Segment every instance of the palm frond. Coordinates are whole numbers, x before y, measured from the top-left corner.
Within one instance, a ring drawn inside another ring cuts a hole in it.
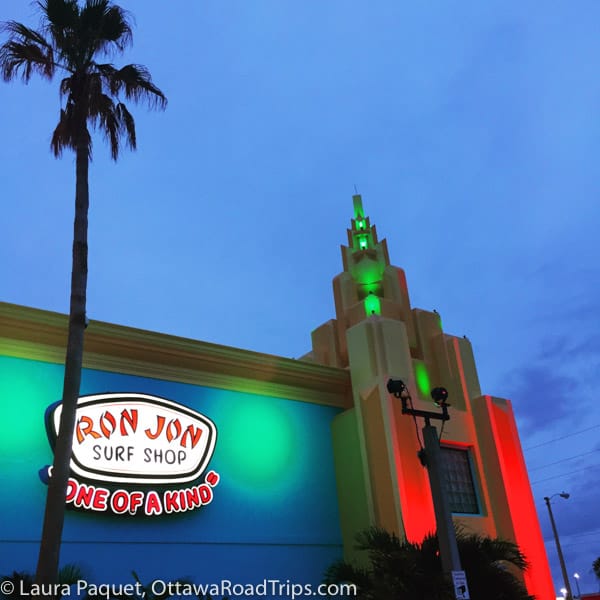
[[[13,583],[13,590],[11,593],[7,593],[0,591],[0,599],[5,600],[17,600],[22,597],[30,594],[34,581],[34,579],[32,575],[26,572],[21,572],[13,571],[12,574],[0,576],[0,583],[9,582]],[[3,584],[1,590],[6,589]],[[24,593],[21,595],[21,591]]]
[[[447,600],[454,597],[452,586],[443,572],[438,539],[434,534],[427,535],[421,543],[414,543],[400,538],[394,533],[372,526],[356,535],[357,549],[368,552],[368,564],[367,568],[340,562],[335,563],[325,572],[325,583],[353,582],[359,585],[359,600]],[[527,561],[515,543],[506,540],[473,534],[459,528],[457,532],[457,541],[462,565],[466,573],[472,598],[491,600],[534,600],[528,593],[522,581],[522,572],[527,566]]]
[[[85,579],[85,575],[83,569],[79,566],[75,564],[67,564],[62,567],[59,571],[58,576],[58,582],[61,584],[74,585],[80,580]]]
[[[371,589],[373,586],[372,575],[369,570],[355,566],[343,561],[338,561],[329,566],[325,572],[323,581],[328,584],[353,583],[358,587],[361,592]]]
[[[51,150],[56,157],[60,157],[65,148],[70,149],[75,151],[79,140],[86,145],[89,159],[92,155],[92,141],[91,136],[87,127],[80,128],[74,114],[74,108],[72,103],[67,103],[67,106],[61,110],[59,121],[53,133],[51,140]]]
[[[469,534],[459,531],[457,534],[457,540],[461,553],[480,560],[492,565],[497,564],[502,565],[504,562],[511,565],[522,571],[528,570],[529,564],[526,558],[515,543],[501,538],[493,538],[485,537],[475,534]]]
[[[9,39],[0,49],[0,72],[5,80],[13,79],[19,73],[26,82],[37,72],[50,79],[58,67],[67,70],[67,76],[62,78],[59,85],[61,99],[67,99],[51,139],[51,148],[55,156],[60,156],[65,148],[75,150],[84,143],[87,148],[88,158],[91,158],[92,142],[88,124],[101,131],[109,143],[112,159],[117,159],[122,143],[135,150],[137,143],[135,121],[124,100],[143,101],[151,107],[166,108],[167,100],[163,92],[153,83],[149,71],[142,65],[131,64],[117,70],[111,63],[99,64],[96,60],[100,54],[115,50],[121,51],[132,42],[132,33],[129,14],[109,0],[86,0],[81,8],[77,0],[37,0],[42,16],[42,26],[38,32],[12,20],[3,25],[3,29],[9,33]]]
[[[112,4],[107,0],[87,0],[80,14],[80,34],[89,41],[92,53],[101,52],[110,52],[114,50],[121,52],[132,43],[132,31],[129,21],[128,13],[121,8]]]
[[[8,40],[0,47],[0,68],[4,81],[11,81],[20,71],[23,81],[28,82],[31,76],[35,72],[48,79],[52,78],[55,68],[53,50],[51,45],[46,41],[41,33],[29,28],[22,24],[14,21],[10,21],[3,24],[1,30],[7,32],[9,36]]]
[[[598,559],[595,559],[592,565],[592,569],[596,577],[600,580],[600,557],[596,558]]]
[[[77,29],[77,25],[79,18],[79,8],[77,0],[39,0],[37,3],[43,14],[46,18],[48,26],[62,31],[67,30],[73,31]]]
[[[357,549],[364,550],[375,553],[390,554],[399,549],[401,543],[396,534],[381,528],[375,527],[371,527],[359,533],[356,537],[357,543]]]
[[[43,29],[51,38],[56,52],[61,61],[65,63],[73,70],[77,60],[79,47],[77,31],[78,31],[79,13],[79,8],[77,0],[41,0],[37,3],[41,10],[44,24]]]
[[[133,118],[123,103],[114,103],[113,99],[105,94],[100,94],[93,97],[90,106],[90,118],[92,125],[101,131],[109,143],[112,159],[117,160],[121,146],[122,137],[131,149],[136,149],[136,136],[135,123]]]
[[[52,48],[45,38],[42,33],[28,27],[21,23],[14,21],[7,21],[0,26],[0,31],[8,33],[10,38],[19,40],[23,42],[29,42],[45,48],[51,50]]]
[[[69,117],[66,110],[61,109],[59,121],[53,133],[51,140],[51,147],[53,154],[57,157],[61,157],[64,148],[73,148],[72,140],[70,138]]]
[[[93,124],[99,127],[109,143],[112,160],[117,160],[120,148],[120,144],[121,122],[117,113],[116,106],[110,97],[104,94],[102,94],[94,98],[95,106],[90,106],[90,116]]]
[[[72,88],[73,82],[72,76],[70,76],[62,79],[59,85],[59,91],[61,98],[68,96]]]
[[[129,64],[118,70],[110,65],[98,65],[97,67],[103,75],[109,87],[112,94],[116,96],[123,93],[128,100],[132,99],[137,102],[140,101],[145,101],[149,106],[164,109],[167,104],[167,100],[163,92],[153,84],[149,71],[143,65]]]
[[[127,143],[131,150],[136,150],[137,144],[135,122],[132,116],[129,112],[125,104],[119,103],[116,108],[117,114],[122,126],[121,129],[126,137]]]

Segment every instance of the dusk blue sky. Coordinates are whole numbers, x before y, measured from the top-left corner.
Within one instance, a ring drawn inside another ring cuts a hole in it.
[[[102,139],[96,139],[91,170],[90,255],[88,310],[90,318],[290,357],[300,357],[310,349],[310,331],[335,315],[331,279],[342,269],[340,251],[352,213],[354,184],[362,195],[366,213],[388,243],[392,263],[405,269],[413,307],[439,310],[445,331],[472,340],[483,392],[512,399],[557,590],[563,587],[543,497],[567,490],[572,498],[552,500],[569,573],[580,572],[582,592],[599,589],[590,567],[600,550],[600,401],[596,392],[600,361],[598,240],[600,218],[600,4],[594,1],[527,3],[512,1],[408,3],[389,0],[235,0],[120,0],[135,15],[134,47],[113,62],[146,64],[170,101],[165,113],[135,107],[139,149],[112,163]],[[0,162],[2,213],[0,224],[0,300],[60,312],[68,312],[74,186],[74,157],[52,158],[48,143],[59,114],[58,84],[37,80],[0,85]],[[25,0],[2,0],[0,17],[37,25],[34,7]]]

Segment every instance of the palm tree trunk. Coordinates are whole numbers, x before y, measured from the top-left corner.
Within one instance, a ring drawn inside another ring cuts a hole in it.
[[[78,143],[76,153],[76,187],[74,233],[73,241],[70,308],[60,425],[54,451],[54,458],[52,475],[49,481],[42,534],[35,581],[40,584],[57,583],[60,549],[63,529],[66,491],[68,482],[77,404],[80,388],[86,318],[87,259],[88,251],[87,239],[89,198],[88,179],[89,157],[87,144],[83,140]]]

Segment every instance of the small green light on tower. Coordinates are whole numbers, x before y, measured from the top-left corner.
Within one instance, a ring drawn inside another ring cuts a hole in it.
[[[356,223],[358,229],[361,230],[365,229],[366,223],[364,219],[358,219]]]
[[[431,386],[430,381],[429,375],[426,367],[424,363],[418,362],[415,366],[415,377],[418,389],[422,397],[428,398]]]
[[[379,297],[371,293],[369,293],[366,297],[364,301],[366,314],[367,316],[376,315],[381,315],[381,305]]]
[[[366,250],[368,246],[368,243],[366,237],[361,237],[359,240],[359,246],[360,250]]]

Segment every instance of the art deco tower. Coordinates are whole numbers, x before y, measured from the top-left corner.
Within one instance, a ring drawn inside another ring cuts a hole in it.
[[[436,410],[429,395],[431,388],[441,385],[449,390],[450,418],[441,434],[446,490],[454,520],[467,530],[515,541],[532,564],[524,579],[530,593],[542,600],[554,598],[551,576],[510,401],[482,394],[470,341],[443,332],[440,314],[411,307],[404,271],[390,264],[386,241],[378,239],[376,228],[364,214],[361,196],[354,195],[354,218],[348,231],[348,245],[342,247],[343,272],[333,279],[336,317],[313,331],[311,360],[323,364],[350,369],[354,404],[334,420],[333,434],[341,523],[346,559],[354,558],[354,534],[371,525],[383,527],[413,541],[419,541],[436,526],[427,470],[418,461],[422,424],[403,414],[398,400],[387,393],[386,383],[390,376],[407,382],[416,409]]]

